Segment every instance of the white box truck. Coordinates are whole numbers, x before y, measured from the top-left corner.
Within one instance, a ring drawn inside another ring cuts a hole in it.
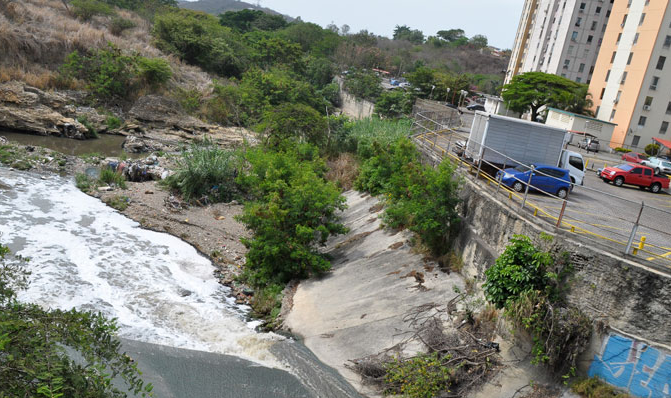
[[[579,153],[566,150],[566,146],[570,139],[570,134],[566,130],[520,119],[497,115],[479,111],[475,113],[469,137],[465,150],[465,157],[472,159],[477,164],[484,159],[483,168],[489,163],[501,168],[515,167],[519,165],[542,164],[568,169],[573,184],[583,185],[585,170],[583,157]]]

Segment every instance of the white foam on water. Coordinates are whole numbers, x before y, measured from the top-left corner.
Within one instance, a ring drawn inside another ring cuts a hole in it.
[[[146,342],[234,355],[271,367],[285,368],[267,349],[272,343],[283,338],[273,334],[260,334],[253,331],[253,323],[246,323],[243,317],[248,308],[237,306],[228,294],[230,290],[217,282],[213,274],[214,266],[191,246],[171,235],[144,230],[135,222],[114,211],[98,200],[82,193],[68,180],[56,176],[43,180],[31,174],[12,172],[0,167],[0,181],[11,189],[0,190],[0,243],[19,246],[18,254],[32,258],[28,266],[32,272],[30,287],[19,295],[20,300],[51,308],[93,310],[117,319],[122,337]]]

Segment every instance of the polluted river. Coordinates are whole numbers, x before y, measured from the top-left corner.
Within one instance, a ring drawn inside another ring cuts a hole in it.
[[[19,299],[49,308],[91,310],[117,319],[125,349],[138,360],[138,365],[150,382],[155,383],[155,397],[359,397],[337,373],[319,362],[310,351],[294,340],[270,333],[257,333],[254,329],[257,323],[247,318],[248,307],[236,305],[227,287],[220,285],[213,274],[214,266],[190,245],[171,235],[146,230],[98,200],[79,191],[70,179],[53,175],[43,176],[0,167],[0,241],[16,253],[30,258],[29,267],[32,273],[28,289],[20,293]]]

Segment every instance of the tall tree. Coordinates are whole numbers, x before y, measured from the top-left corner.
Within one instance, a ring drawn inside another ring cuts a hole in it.
[[[436,35],[441,38],[445,40],[445,41],[452,42],[458,39],[465,37],[465,33],[464,30],[460,29],[451,29],[449,30],[444,30],[438,31]]]
[[[424,35],[422,31],[418,30],[414,30],[409,27],[405,25],[402,26],[396,25],[394,31],[393,40],[406,40],[412,43],[417,44],[422,44],[424,41]]]
[[[512,81],[503,87],[502,96],[508,109],[522,114],[528,111],[531,113],[531,120],[536,121],[538,114],[538,110],[543,106],[548,106],[559,107],[563,109],[567,107],[567,100],[580,94],[575,93],[584,85],[582,85],[566,78],[555,75],[541,72],[528,72],[513,77]]]
[[[469,43],[473,45],[478,48],[483,48],[487,46],[488,44],[488,40],[486,36],[482,35],[475,35],[469,39]]]

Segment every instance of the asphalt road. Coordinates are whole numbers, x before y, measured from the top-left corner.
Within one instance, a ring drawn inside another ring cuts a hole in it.
[[[601,151],[597,154],[589,153],[572,146],[571,150],[582,153],[587,162],[588,168],[583,186],[577,186],[570,195],[563,216],[562,228],[573,232],[586,242],[593,240],[609,247],[615,254],[623,254],[639,214],[641,213],[639,224],[633,240],[633,247],[638,247],[642,237],[646,237],[644,249],[636,255],[636,260],[646,262],[661,268],[671,269],[671,230],[669,222],[671,218],[671,196],[668,189],[658,194],[632,186],[617,187],[612,184],[606,184],[596,176],[596,169],[608,165],[622,164],[621,155]],[[525,212],[556,226],[563,202],[556,198],[537,193],[529,193]],[[434,152],[440,153],[444,150],[453,154],[452,149],[456,140],[465,140],[468,136],[468,127],[464,127],[456,133],[451,134],[447,133],[436,136],[429,135],[424,138],[431,146],[435,142]],[[522,200],[514,195],[510,200],[508,190],[502,188],[499,192],[499,198],[507,202],[515,208],[520,208]],[[462,116],[464,126],[469,126],[467,121],[473,117],[465,112]],[[496,187],[493,183],[489,188],[496,192]]]

